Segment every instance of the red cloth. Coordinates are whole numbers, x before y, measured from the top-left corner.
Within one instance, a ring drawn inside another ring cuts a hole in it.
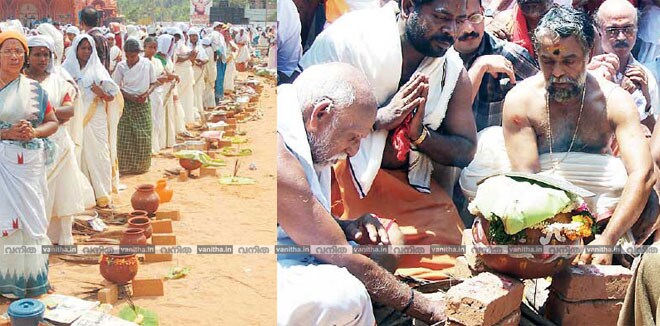
[[[532,41],[528,33],[528,28],[527,23],[521,9],[518,5],[515,5],[513,9],[513,16],[514,22],[512,34],[512,42],[517,44],[525,48],[530,54],[535,59],[535,54]]]
[[[69,94],[67,93],[66,93],[63,99],[61,104],[67,103],[68,102],[72,102],[72,100]]]
[[[49,100],[47,103],[46,111],[45,109],[45,115],[47,115],[52,112],[54,111],[54,110]]]
[[[411,147],[411,143],[407,135],[410,128],[410,123],[412,119],[412,114],[408,114],[401,125],[394,131],[392,138],[392,142],[393,146],[397,151],[397,159],[400,161],[404,161]]]

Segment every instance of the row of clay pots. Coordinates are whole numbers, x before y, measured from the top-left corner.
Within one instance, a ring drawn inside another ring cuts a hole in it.
[[[102,254],[100,261],[100,273],[105,279],[113,283],[120,284],[125,284],[132,280],[137,275],[138,269],[138,260],[136,254]],[[150,220],[146,211],[135,211],[129,214],[131,216],[128,221],[128,228],[123,231],[120,240],[120,245],[139,245],[143,246],[148,244],[147,239],[151,237],[153,231]]]

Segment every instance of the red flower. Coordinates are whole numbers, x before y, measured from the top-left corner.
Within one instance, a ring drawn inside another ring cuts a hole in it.
[[[24,158],[22,152],[21,154],[17,154],[17,162],[18,160],[17,164],[22,165],[24,164]]]
[[[16,219],[12,220],[12,225],[13,229],[18,229],[19,227],[19,221],[17,217]]]

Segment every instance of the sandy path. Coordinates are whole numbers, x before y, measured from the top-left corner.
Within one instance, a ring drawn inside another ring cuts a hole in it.
[[[265,115],[262,119],[239,125],[239,129],[246,130],[251,143],[244,146],[253,149],[253,156],[240,158],[242,167],[239,175],[255,178],[258,184],[243,186],[223,186],[214,178],[208,177],[180,182],[175,178],[168,181],[169,188],[174,190],[173,204],[178,205],[183,219],[173,224],[178,243],[184,245],[217,244],[274,245],[276,236],[276,141],[276,99],[274,86],[265,85],[260,104]],[[192,270],[186,278],[165,282],[165,297],[135,298],[136,304],[153,310],[159,314],[162,325],[273,325],[276,312],[276,280],[275,255],[235,255],[179,255],[171,262],[141,263],[138,276],[165,276],[171,266],[189,266]],[[51,256],[50,278],[58,293],[83,297],[77,293],[82,293],[81,282],[99,282],[103,280],[98,271],[98,265],[86,265],[67,263]],[[177,159],[158,157],[153,159],[151,171],[144,175],[122,178],[121,183],[129,187],[115,198],[116,209],[121,212],[130,212],[130,198],[136,185],[144,183],[153,183],[163,176],[163,169],[178,167]],[[219,175],[229,175],[233,169],[234,158],[227,158],[227,167],[220,168]],[[114,314],[126,303],[120,300],[113,309]],[[0,315],[7,310],[6,302],[0,305]],[[252,163],[256,164],[257,170],[251,171],[247,168]],[[241,74],[239,78],[244,79],[245,75]]]

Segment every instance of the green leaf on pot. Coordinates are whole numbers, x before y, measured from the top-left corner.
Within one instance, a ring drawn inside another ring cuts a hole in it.
[[[526,228],[553,217],[558,213],[573,210],[580,199],[562,190],[556,189],[525,181],[518,181],[506,176],[497,176],[485,180],[479,187],[475,198],[470,204],[470,211],[474,213],[480,213],[491,222],[495,221],[492,216],[500,217],[507,235],[514,235]]]

